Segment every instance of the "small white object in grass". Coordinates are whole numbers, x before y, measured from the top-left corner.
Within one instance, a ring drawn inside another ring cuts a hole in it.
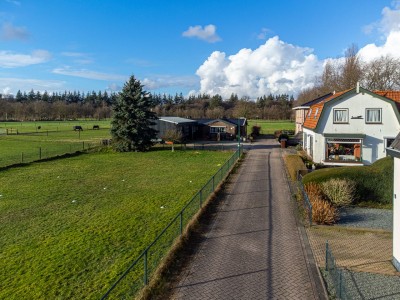
[[[102,188],[105,190],[108,188],[106,187]]]
[[[124,182],[125,180],[126,179],[121,180]]]
[[[166,207],[162,206],[159,208],[163,209]]]
[[[221,166],[221,164],[217,164],[217,166]]]
[[[2,193],[1,195],[0,193],[0,197],[3,197]]]
[[[60,178],[60,176],[57,176],[57,178]]]
[[[189,182],[192,183],[191,179]]]
[[[72,200],[72,203],[76,203],[78,201],[76,200]]]

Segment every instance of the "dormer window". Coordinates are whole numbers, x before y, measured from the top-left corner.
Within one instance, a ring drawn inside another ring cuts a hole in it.
[[[312,108],[311,108],[308,113],[308,117],[310,117],[312,113]]]
[[[318,109],[317,107],[314,115],[314,119],[316,119],[319,111],[319,107]]]

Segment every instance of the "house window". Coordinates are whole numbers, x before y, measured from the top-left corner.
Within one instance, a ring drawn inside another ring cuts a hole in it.
[[[349,114],[348,109],[334,109],[333,113],[334,115],[334,120],[333,122],[338,124],[342,123],[348,123],[348,116]]]
[[[326,139],[326,150],[325,161],[334,162],[362,162],[362,139],[340,138],[331,139]]]
[[[365,119],[367,124],[371,124],[382,123],[382,109],[378,108],[371,109],[367,108],[366,111],[366,115]]]
[[[310,117],[312,113],[312,108],[311,108],[308,113],[308,117]]]
[[[394,142],[395,138],[384,138],[384,152],[386,152],[386,148],[390,147],[393,142]]]
[[[314,115],[314,119],[318,118],[317,117],[318,111],[319,113],[319,108],[318,109],[317,107]]]
[[[225,133],[226,131],[226,127],[222,126],[213,126],[211,127],[210,128],[210,133]]]

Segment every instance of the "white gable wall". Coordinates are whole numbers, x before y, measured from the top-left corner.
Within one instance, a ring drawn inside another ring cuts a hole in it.
[[[366,93],[350,94],[342,99],[334,100],[326,103],[318,124],[315,137],[318,144],[318,150],[314,152],[315,161],[320,162],[324,159],[325,153],[325,140],[322,136],[323,133],[336,134],[365,134],[362,151],[362,156],[364,164],[370,164],[377,160],[386,156],[384,142],[384,138],[394,138],[400,130],[400,125],[398,121],[391,102],[383,100]],[[378,108],[382,109],[382,124],[366,124],[366,108]],[[333,113],[334,109],[348,109],[349,120],[348,124],[334,124],[333,119]],[[363,119],[351,119],[360,115]]]
[[[400,271],[400,158],[394,157],[394,184],[393,207],[393,263],[398,271]]]

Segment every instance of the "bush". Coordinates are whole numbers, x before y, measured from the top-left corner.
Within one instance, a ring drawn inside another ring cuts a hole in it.
[[[319,184],[311,182],[304,187],[310,201],[312,205],[312,219],[314,223],[321,224],[330,225],[335,223],[338,219],[338,213],[335,207],[330,204],[329,201],[324,200],[324,195]]]
[[[353,203],[355,194],[356,186],[354,182],[349,180],[334,178],[322,183],[322,188],[323,192],[330,201],[330,202],[336,206],[347,206]]]
[[[393,190],[393,158],[387,157],[377,161],[370,166],[350,167],[346,167],[326,168],[315,171],[304,176],[302,181],[304,185],[310,182],[321,183],[329,180],[333,178],[337,178],[354,182],[356,186],[356,191],[357,199],[354,201],[369,201],[377,203],[388,204],[392,202]]]
[[[312,206],[312,221],[318,224],[331,225],[335,223],[338,219],[338,214],[336,208],[333,206],[327,201],[317,198],[312,201],[311,200]]]
[[[293,181],[297,181],[297,175],[299,170],[307,170],[307,169],[304,164],[303,161],[299,155],[291,154],[292,155],[287,155],[283,158],[284,160],[291,179]]]

